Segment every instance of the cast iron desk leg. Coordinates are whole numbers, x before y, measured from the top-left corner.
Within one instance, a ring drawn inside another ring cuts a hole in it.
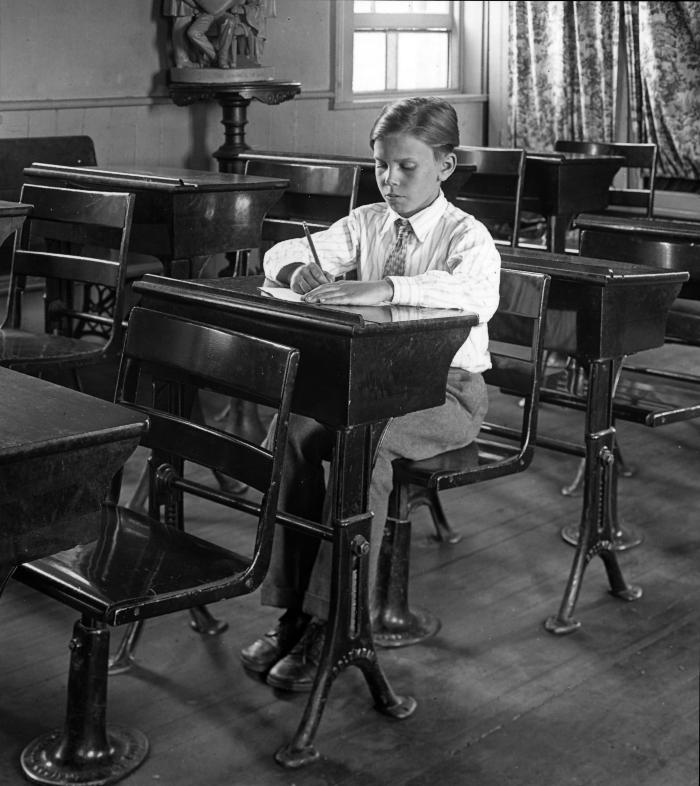
[[[573,563],[559,612],[545,620],[545,627],[550,633],[561,634],[570,633],[580,627],[580,623],[572,617],[587,564],[597,555],[604,561],[611,594],[629,601],[641,598],[641,587],[627,584],[622,574],[614,545],[615,534],[619,529],[617,518],[617,472],[615,458],[615,430],[612,426],[612,399],[615,365],[615,360],[602,360],[590,363],[588,397],[586,412],[586,461],[583,508]]]
[[[338,432],[332,465],[334,494],[333,505],[333,565],[330,610],[321,662],[300,724],[292,741],[278,750],[274,758],[284,767],[297,768],[318,759],[319,755],[313,742],[333,680],[346,666],[355,665],[362,670],[378,710],[397,719],[407,718],[415,711],[416,703],[412,697],[400,697],[392,689],[378,662],[372,638],[368,602],[368,568],[371,513],[367,512],[372,450],[372,438],[370,426],[357,426]]]

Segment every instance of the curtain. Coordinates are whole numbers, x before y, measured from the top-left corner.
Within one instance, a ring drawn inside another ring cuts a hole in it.
[[[509,134],[511,144],[533,150],[551,150],[556,138],[601,140],[614,138],[615,125],[616,81],[620,28],[620,7],[618,2],[583,2],[515,0],[509,3],[509,32],[508,65],[510,90],[509,105]]]
[[[635,2],[628,0],[601,2],[546,2],[539,0],[510,0],[509,11],[508,75],[510,84],[508,143],[532,150],[551,150],[557,138],[603,141],[655,142],[658,147],[658,176],[700,179],[700,5],[692,2]],[[629,127],[627,138],[617,136],[619,51],[624,51]]]
[[[625,0],[624,5],[630,104],[631,133],[636,140],[656,142],[658,149],[657,172],[659,176],[673,178],[700,179],[700,10],[694,2],[632,2]]]

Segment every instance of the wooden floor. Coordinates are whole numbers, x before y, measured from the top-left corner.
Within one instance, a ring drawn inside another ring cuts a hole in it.
[[[429,540],[430,528],[423,513],[415,517],[411,596],[442,617],[442,629],[434,639],[412,648],[380,651],[382,665],[397,691],[415,696],[419,706],[413,718],[397,723],[375,712],[359,670],[349,668],[336,679],[316,740],[323,758],[300,772],[283,770],[273,761],[273,752],[293,735],[307,697],[276,694],[264,684],[243,674],[237,652],[276,619],[274,610],[260,608],[258,595],[217,604],[215,612],[231,624],[221,637],[204,640],[189,628],[186,614],[149,622],[139,652],[139,666],[130,674],[111,678],[108,712],[111,723],[138,726],[150,739],[151,753],[140,769],[122,782],[127,786],[229,786],[426,786],[695,786],[698,782],[698,654],[700,650],[700,421],[653,430],[622,423],[618,430],[627,456],[638,466],[637,477],[622,481],[619,504],[622,519],[644,532],[644,544],[620,557],[626,576],[644,588],[643,598],[631,604],[610,597],[601,561],[589,565],[576,611],[583,627],[571,636],[555,637],[544,631],[542,621],[558,607],[574,551],[558,537],[561,526],[578,518],[582,500],[558,493],[575,471],[576,459],[540,450],[528,472],[477,487],[444,493],[445,506],[465,537],[457,546],[439,545]],[[0,785],[24,783],[18,762],[22,747],[36,736],[63,723],[70,632],[76,614],[12,581],[0,603],[3,646],[0,658]],[[583,424],[579,414],[544,408],[541,430],[578,437]],[[222,530],[222,515],[204,507],[192,511],[189,528],[194,531]],[[141,454],[128,462],[126,497],[139,473]],[[508,411],[514,400],[493,400],[493,411]]]

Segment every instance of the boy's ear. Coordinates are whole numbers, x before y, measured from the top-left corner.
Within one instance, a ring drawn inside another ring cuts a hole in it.
[[[457,161],[455,152],[451,152],[444,155],[440,164],[439,178],[441,182],[445,180],[455,171]]]

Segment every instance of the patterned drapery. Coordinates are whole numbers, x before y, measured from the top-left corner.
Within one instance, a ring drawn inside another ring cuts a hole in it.
[[[618,44],[620,35],[619,4],[615,2],[532,2],[528,0],[516,0],[510,3],[509,80],[510,87],[509,128],[512,144],[534,150],[551,150],[556,138],[579,139],[613,139]]]
[[[688,2],[632,2],[625,0],[624,5],[632,130],[638,140],[655,142],[658,147],[658,174],[665,177],[700,179],[700,10],[697,4]]]
[[[557,138],[603,141],[655,141],[659,149],[658,174],[666,177],[700,178],[700,5],[689,2],[586,2],[544,2],[536,0],[511,0],[509,7],[509,144],[533,150],[550,150]],[[619,38],[623,28],[630,132],[628,140],[616,137]]]

